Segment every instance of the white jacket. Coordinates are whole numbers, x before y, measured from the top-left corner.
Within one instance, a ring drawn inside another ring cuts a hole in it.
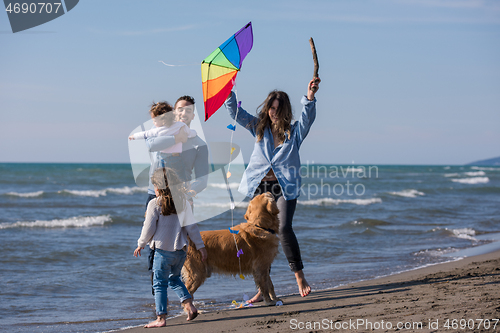
[[[184,210],[180,212],[166,216],[161,214],[161,208],[156,199],[151,199],[147,207],[146,216],[140,237],[138,240],[138,246],[144,248],[147,243],[151,249],[161,249],[167,251],[174,251],[183,249],[190,245],[187,236],[192,240],[195,245],[197,250],[204,247],[204,244],[197,225],[193,215],[191,206],[189,202],[185,199]]]
[[[188,134],[188,138],[196,137],[197,134],[195,130],[189,128],[185,123],[177,121],[173,123],[170,127],[162,126],[153,128],[147,131],[138,132],[133,134],[134,140],[147,139],[152,137],[163,136],[172,136],[178,134],[180,130],[184,130]],[[182,143],[180,142],[166,149],[160,152],[167,153],[182,153]]]

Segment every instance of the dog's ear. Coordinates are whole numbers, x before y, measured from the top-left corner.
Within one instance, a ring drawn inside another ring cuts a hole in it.
[[[252,202],[250,202],[247,209],[246,214],[245,212],[244,218],[248,221],[250,217],[251,208],[252,204]]]
[[[278,214],[279,212],[279,210],[275,201],[273,200],[269,200],[267,205],[267,209],[273,216]]]

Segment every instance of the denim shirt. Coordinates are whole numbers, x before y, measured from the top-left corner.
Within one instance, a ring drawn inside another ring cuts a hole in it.
[[[309,101],[304,95],[300,101],[303,106],[300,118],[296,122],[291,125],[290,139],[286,134],[284,143],[274,148],[274,141],[272,133],[269,127],[264,130],[264,134],[262,140],[255,142],[253,151],[239,187],[239,191],[249,197],[253,197],[254,193],[264,176],[272,169],[281,187],[285,200],[292,200],[297,198],[300,194],[301,181],[300,172],[300,162],[299,149],[310,128],[316,117],[316,99]],[[258,122],[258,118],[250,114],[240,107],[236,119],[237,123],[249,130],[252,135],[256,138],[256,131]],[[231,117],[234,119],[236,115],[237,103],[234,93],[232,93],[230,98],[224,103]]]

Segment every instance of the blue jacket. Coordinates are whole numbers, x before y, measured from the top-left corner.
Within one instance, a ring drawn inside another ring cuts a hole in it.
[[[303,107],[299,120],[291,125],[290,139],[285,135],[285,142],[274,148],[274,142],[272,133],[269,127],[265,129],[262,140],[255,142],[253,151],[239,187],[239,191],[249,197],[253,197],[254,193],[261,181],[271,168],[279,182],[285,200],[292,200],[297,198],[300,194],[301,181],[300,172],[300,162],[299,149],[311,126],[315,119],[316,113],[316,99],[309,101],[304,95],[301,100]],[[237,123],[249,130],[252,135],[256,138],[256,133],[258,118],[250,114],[240,107],[236,119]],[[235,119],[237,107],[237,101],[233,92],[230,97],[225,103],[225,105],[231,117]]]

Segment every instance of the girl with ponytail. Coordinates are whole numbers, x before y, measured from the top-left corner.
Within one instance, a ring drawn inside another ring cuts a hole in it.
[[[157,319],[144,326],[148,328],[166,326],[167,304],[167,287],[170,286],[180,299],[184,310],[188,315],[187,320],[192,320],[199,314],[193,304],[192,298],[182,281],[180,275],[186,256],[189,244],[188,235],[200,252],[203,260],[208,256],[197,225],[192,212],[190,203],[186,200],[184,185],[173,170],[168,168],[160,168],[154,171],[151,180],[155,189],[156,199],[151,200],[148,204],[144,223],[137,247],[134,252],[134,256],[140,256],[146,244],[155,251],[153,263],[153,286],[155,299]]]

